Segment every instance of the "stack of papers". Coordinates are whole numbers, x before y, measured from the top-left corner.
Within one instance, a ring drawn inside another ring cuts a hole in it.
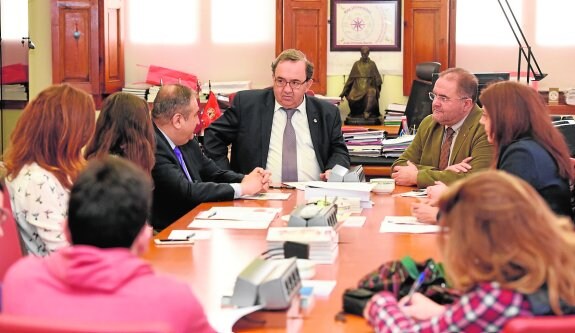
[[[352,182],[331,182],[314,181],[310,182],[306,182],[305,193],[305,200],[311,200],[319,198],[333,197],[342,198],[359,198],[361,208],[372,208],[372,203],[370,199],[371,195],[371,191],[375,185],[374,183]]]
[[[193,228],[219,228],[242,229],[267,229],[270,224],[281,210],[280,208],[243,207],[213,207],[207,211],[200,212],[188,227]]]
[[[387,157],[399,157],[411,143],[413,141],[414,135],[404,135],[397,138],[384,140],[382,142],[382,156]]]
[[[28,95],[26,89],[26,87],[22,84],[2,84],[1,87],[1,92],[2,100],[28,100]]]
[[[416,217],[410,216],[386,216],[382,222],[380,228],[380,233],[430,233],[439,232],[441,228],[437,225],[427,224],[417,221]]]
[[[344,133],[343,136],[349,151],[350,155],[361,156],[368,156],[377,157],[381,156],[381,142],[385,139],[386,135],[386,131],[366,131],[364,132]]]
[[[146,100],[146,98],[147,88],[131,87],[123,87],[122,90],[122,92],[132,94],[144,100]]]
[[[148,89],[147,102],[149,103],[153,103],[161,87],[159,86],[152,86]]]
[[[268,250],[283,248],[284,242],[288,241],[309,244],[310,255],[309,259],[317,263],[326,264],[330,264],[334,262],[338,254],[338,233],[331,227],[270,227],[267,236]]]
[[[565,98],[566,104],[571,105],[575,105],[575,88],[571,88],[573,89],[568,89],[565,93]]]

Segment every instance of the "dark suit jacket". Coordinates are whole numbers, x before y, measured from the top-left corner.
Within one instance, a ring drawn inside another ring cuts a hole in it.
[[[556,214],[564,215],[572,217],[571,204],[571,193],[568,180],[560,177],[556,161],[553,158],[541,145],[530,137],[524,137],[512,142],[507,146],[501,148],[497,165],[497,168],[518,176],[531,185],[549,205]]]
[[[155,125],[154,125],[156,141],[155,165],[152,170],[152,175],[154,182],[152,219],[152,226],[157,230],[163,229],[202,202],[234,200],[234,190],[228,183],[240,183],[245,175],[221,169],[210,159],[203,154],[197,140],[191,140],[186,144],[179,147],[193,182],[189,182],[184,172],[181,168],[176,156],[165,137]]]
[[[204,139],[204,147],[207,155],[213,159],[222,169],[229,169],[246,174],[250,172],[256,167],[266,168],[273,120],[275,100],[272,88],[259,90],[250,90],[238,92],[234,98],[232,107],[226,110],[221,117],[214,122],[205,130]],[[306,96],[306,111],[312,140],[316,156],[321,170],[324,171],[338,164],[347,168],[350,164],[349,156],[341,130],[341,119],[338,108],[333,105],[314,97]],[[230,161],[228,161],[228,147],[232,144]]]

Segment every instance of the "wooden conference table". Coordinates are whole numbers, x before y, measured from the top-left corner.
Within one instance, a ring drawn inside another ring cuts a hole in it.
[[[356,316],[346,315],[346,322],[335,321],[335,316],[342,308],[342,294],[346,288],[355,287],[359,279],[382,263],[408,255],[419,261],[432,257],[439,260],[439,253],[434,234],[379,234],[380,223],[386,215],[409,215],[411,203],[418,199],[392,196],[388,194],[372,194],[373,208],[363,210],[362,215],[367,218],[362,228],[340,227],[339,232],[339,254],[334,264],[328,265],[317,265],[314,280],[337,280],[336,286],[327,299],[315,297],[311,308],[295,316],[286,316],[284,311],[279,313],[266,311],[257,315],[265,317],[265,323],[244,323],[240,320],[234,331],[247,332],[369,332],[372,330],[364,319]],[[221,297],[231,292],[237,275],[244,267],[267,248],[266,240],[267,230],[212,229],[211,240],[197,240],[193,246],[159,247],[151,243],[149,252],[143,257],[150,262],[158,272],[168,273],[189,283],[208,314],[220,308]],[[280,207],[283,214],[289,214],[296,204],[304,204],[304,192],[296,190],[270,190],[292,192],[288,201],[272,201],[238,200],[227,202],[201,204],[160,233],[155,237],[166,238],[172,229],[185,229],[197,214],[214,206]],[[285,222],[278,216],[270,226],[285,226]],[[396,187],[395,193],[407,191],[407,187]]]

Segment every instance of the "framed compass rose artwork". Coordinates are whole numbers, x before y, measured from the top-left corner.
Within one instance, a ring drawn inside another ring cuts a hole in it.
[[[368,46],[371,51],[401,51],[401,0],[331,0],[330,6],[331,10],[330,26],[331,28],[331,51],[359,51],[362,46]]]

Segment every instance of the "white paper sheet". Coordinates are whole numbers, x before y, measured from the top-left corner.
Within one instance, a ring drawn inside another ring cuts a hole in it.
[[[262,221],[271,222],[281,210],[280,208],[245,207],[212,207],[211,209],[201,212],[196,216],[195,220],[209,220],[218,221],[223,220],[246,221]]]
[[[237,229],[267,229],[271,222],[271,220],[267,221],[247,220],[228,220],[206,219],[195,219],[187,226],[190,228],[209,229],[214,228]]]
[[[253,195],[245,195],[240,197],[241,199],[256,200],[286,200],[290,198],[291,193],[281,192],[263,192]]]
[[[433,225],[421,223],[416,221],[415,217],[407,216],[386,216],[382,222],[380,228],[380,233],[412,233],[416,234],[419,233],[433,233],[441,231],[439,225]]]
[[[343,222],[342,226],[345,227],[362,227],[364,224],[366,220],[366,217],[364,216],[350,216]]]
[[[313,288],[313,295],[319,297],[326,298],[330,295],[334,288],[336,284],[336,280],[302,280],[302,287],[309,287]]]

